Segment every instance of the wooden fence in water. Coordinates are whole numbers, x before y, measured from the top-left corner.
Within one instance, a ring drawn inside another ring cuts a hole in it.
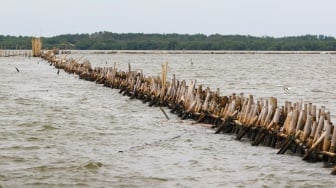
[[[18,49],[14,50],[4,49],[0,48],[0,57],[12,57],[19,56],[26,57],[30,57],[32,56],[32,52],[29,50],[22,50]]]
[[[196,86],[196,80],[189,82],[177,80],[174,75],[171,81],[166,81],[167,68],[167,64],[163,65],[162,70],[162,76],[144,76],[141,71],[132,71],[130,64],[127,72],[123,71],[117,70],[116,65],[112,67],[98,67],[92,68],[90,62],[86,61],[80,63],[73,59],[60,59],[51,51],[42,51],[41,57],[57,68],[71,74],[77,74],[80,78],[102,84],[107,87],[118,89],[123,95],[127,95],[131,98],[139,99],[151,106],[165,106],[171,109],[171,112],[176,114],[183,119],[192,119],[197,123],[201,123],[215,130],[215,133],[225,133],[234,134],[237,140],[244,138],[249,139],[253,146],[262,145],[278,149],[278,154],[284,154],[287,150],[300,156],[305,160],[311,162],[324,161],[329,167],[333,168],[331,174],[336,174],[335,160],[336,158],[336,129],[330,118],[330,114],[323,105],[319,108],[311,103],[303,104],[302,101],[294,102],[286,101],[284,105],[280,106],[274,96],[267,99],[254,100],[253,95],[245,96],[241,94],[238,95],[234,93],[229,96],[221,96],[219,89],[212,91],[208,88],[204,88],[200,85]]]

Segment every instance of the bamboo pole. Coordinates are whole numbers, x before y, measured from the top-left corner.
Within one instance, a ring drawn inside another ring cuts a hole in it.
[[[303,160],[309,159],[308,158],[313,151],[323,140],[326,134],[326,132],[323,132],[319,138],[314,143],[306,153],[303,158]]]
[[[300,110],[300,112],[297,123],[296,127],[296,131],[301,130],[302,130],[304,121],[304,117],[306,114],[307,113],[303,110]]]
[[[324,112],[322,112],[322,114],[319,119],[317,128],[315,134],[313,142],[317,142],[315,141],[319,138],[319,134],[320,135],[324,125]]]
[[[161,106],[160,109],[165,116],[168,121],[169,119],[169,118],[167,114]]]
[[[310,115],[308,115],[306,123],[304,127],[303,133],[302,136],[300,140],[302,141],[300,142],[305,142],[307,139],[310,133],[311,129],[312,121],[313,121],[313,117]]]
[[[331,125],[331,126],[333,130],[332,138],[331,139],[331,143],[329,151],[333,153],[335,153],[336,149],[336,129],[334,125]]]
[[[331,125],[326,118],[324,121],[325,126],[325,130],[326,134],[324,138],[323,145],[323,146],[322,150],[325,151],[329,151],[330,147],[331,139],[330,141],[331,133]]]
[[[167,74],[168,62],[164,62],[166,63],[162,64],[162,84],[161,82],[162,86],[163,87],[165,88],[166,86]]]
[[[33,37],[32,40],[32,52],[34,57],[40,57],[41,55],[42,44],[42,40],[39,38],[37,38]]]

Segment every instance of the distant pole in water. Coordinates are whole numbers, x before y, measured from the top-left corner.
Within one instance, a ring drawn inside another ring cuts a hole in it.
[[[42,42],[41,38],[33,37],[32,40],[32,52],[34,57],[38,57],[41,56]]]
[[[160,107],[160,109],[163,113],[167,119],[168,121],[169,119],[169,117],[168,116],[162,107]]]
[[[191,57],[191,61],[190,59],[191,63],[191,65],[193,65],[193,61]]]
[[[60,70],[61,69],[58,69],[57,74],[59,74]]]

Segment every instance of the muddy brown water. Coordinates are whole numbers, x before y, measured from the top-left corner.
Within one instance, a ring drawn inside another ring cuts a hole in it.
[[[109,88],[79,79],[62,71],[57,75],[57,69],[38,58],[10,57],[0,57],[0,187],[336,187],[336,177],[330,175],[331,168],[323,168],[323,163],[308,163],[291,154],[277,155],[277,150],[262,146],[252,147],[248,140],[236,141],[233,136],[224,134],[214,135],[213,130],[197,125],[191,125],[191,120],[182,121],[175,115],[168,113],[170,120],[167,120],[159,108],[151,107],[137,100],[132,100]],[[77,59],[87,59],[95,66],[111,66],[115,63],[120,70],[128,70],[128,61],[134,70],[143,70],[145,75],[161,75],[161,65],[168,61],[168,78],[175,74],[177,79],[189,81],[196,78],[197,83],[213,89],[220,88],[222,96],[237,93],[253,94],[255,98],[274,96],[278,98],[278,103],[282,105],[287,100],[294,102],[301,100],[305,102],[312,102],[318,106],[325,105],[332,115],[332,123],[336,118],[336,55],[330,54],[95,54],[78,52],[67,56]],[[283,91],[284,87],[289,88],[289,92]],[[16,72],[15,66],[21,71]]]

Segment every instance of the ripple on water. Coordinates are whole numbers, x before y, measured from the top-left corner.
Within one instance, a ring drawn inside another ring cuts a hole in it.
[[[18,124],[18,127],[32,127],[40,124],[41,123],[37,121],[34,121],[30,122],[26,122]]]
[[[43,125],[43,127],[38,131],[50,131],[60,129],[56,127],[51,125]]]
[[[41,138],[37,137],[30,137],[26,138],[26,141],[42,141]]]
[[[26,186],[34,188],[39,188],[39,187],[43,188],[48,187],[88,187],[91,185],[84,183],[61,183],[63,182],[56,183],[52,183],[36,181],[32,181],[34,182],[24,184],[25,186],[26,188]]]
[[[92,161],[90,161],[83,165],[84,168],[90,170],[96,170],[102,167],[104,165],[100,162]]]
[[[314,88],[316,89],[312,89],[311,92],[316,93],[321,93],[325,91],[318,89]]]
[[[0,155],[0,158],[2,162],[6,161],[19,162],[17,163],[24,162],[26,161],[24,157],[19,156],[7,155]]]
[[[126,187],[135,187],[133,186],[140,187],[148,187],[146,186],[153,187],[160,187],[160,185],[164,185],[173,179],[169,178],[166,178],[158,176],[148,176],[136,175],[130,176],[124,175],[126,176],[121,176],[117,175],[119,176],[114,176],[112,179],[115,186]]]
[[[18,150],[19,151],[24,150],[28,151],[32,150],[36,150],[40,149],[40,146],[23,146],[19,145],[21,146],[14,146],[6,149]]]

